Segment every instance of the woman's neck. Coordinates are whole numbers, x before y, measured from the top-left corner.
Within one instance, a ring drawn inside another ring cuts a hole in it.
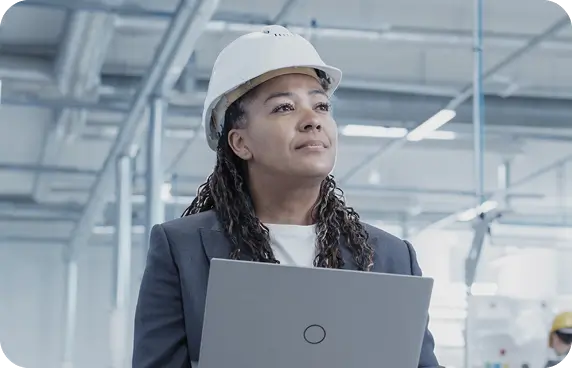
[[[254,204],[256,215],[262,223],[277,224],[304,225],[313,225],[312,210],[319,197],[320,191],[320,184],[298,186],[294,185],[288,180],[283,181],[275,180],[257,180],[249,182],[251,196]]]

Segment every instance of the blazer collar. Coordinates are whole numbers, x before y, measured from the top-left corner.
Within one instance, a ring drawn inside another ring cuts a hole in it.
[[[209,261],[214,258],[228,259],[233,248],[231,243],[223,231],[221,226],[213,211],[212,221],[199,229],[202,245]],[[352,270],[358,270],[350,250],[345,239],[340,239],[341,244],[340,248],[345,264],[343,269]],[[374,245],[378,242],[376,237],[370,239],[370,244]]]

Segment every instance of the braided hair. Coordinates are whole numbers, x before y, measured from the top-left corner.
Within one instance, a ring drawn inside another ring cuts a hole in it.
[[[225,124],[217,150],[217,160],[213,172],[199,188],[198,194],[182,215],[183,217],[207,211],[214,210],[225,234],[233,245],[233,249],[230,255],[231,259],[249,259],[256,262],[278,263],[270,246],[269,230],[256,216],[247,182],[248,173],[246,162],[235,155],[228,143],[228,135],[231,129],[246,125],[244,103],[253,96],[251,91],[230,105],[225,114]],[[342,191],[337,186],[333,176],[329,175],[322,181],[319,198],[312,208],[312,219],[316,222],[317,244],[317,255],[314,260],[314,266],[325,268],[342,268],[344,264],[340,249],[339,239],[345,238],[359,270],[369,271],[373,264],[373,249],[368,243],[368,235],[360,220],[359,215],[350,207],[346,206]]]

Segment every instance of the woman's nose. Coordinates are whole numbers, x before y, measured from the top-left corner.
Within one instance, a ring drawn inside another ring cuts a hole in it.
[[[305,131],[310,131],[315,130],[320,131],[321,129],[322,128],[320,123],[316,121],[308,121],[303,124],[302,125],[302,130]]]
[[[300,122],[299,127],[300,131],[305,131],[303,132],[315,130],[320,131],[322,128],[322,126],[316,113],[316,112],[311,109],[307,109],[309,110],[302,118]]]

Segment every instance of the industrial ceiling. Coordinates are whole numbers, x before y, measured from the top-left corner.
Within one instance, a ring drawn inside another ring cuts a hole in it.
[[[473,47],[473,2],[402,0],[398,2],[364,0],[335,4],[328,0],[250,0],[142,1],[26,0],[9,10],[0,27],[0,77],[2,84],[0,127],[0,241],[83,245],[114,225],[113,186],[116,159],[123,154],[137,154],[134,188],[134,225],[143,225],[146,166],[146,133],[152,113],[164,113],[164,139],[161,157],[165,180],[171,188],[166,211],[168,217],[178,216],[212,168],[215,158],[201,135],[200,116],[210,71],[218,52],[234,38],[268,24],[282,24],[310,39],[327,62],[341,68],[345,76],[335,99],[335,116],[340,128],[340,145],[335,174],[349,201],[367,220],[397,224],[406,223],[418,230],[475,205],[475,154],[483,154],[485,191],[503,203],[506,223],[557,226],[566,221],[572,189],[565,179],[572,174],[572,108],[572,25],[560,6],[543,0],[509,0],[485,2],[483,17],[484,152],[475,152],[472,111]],[[433,135],[419,142],[405,140],[406,133],[447,107],[455,109],[457,115]]]

